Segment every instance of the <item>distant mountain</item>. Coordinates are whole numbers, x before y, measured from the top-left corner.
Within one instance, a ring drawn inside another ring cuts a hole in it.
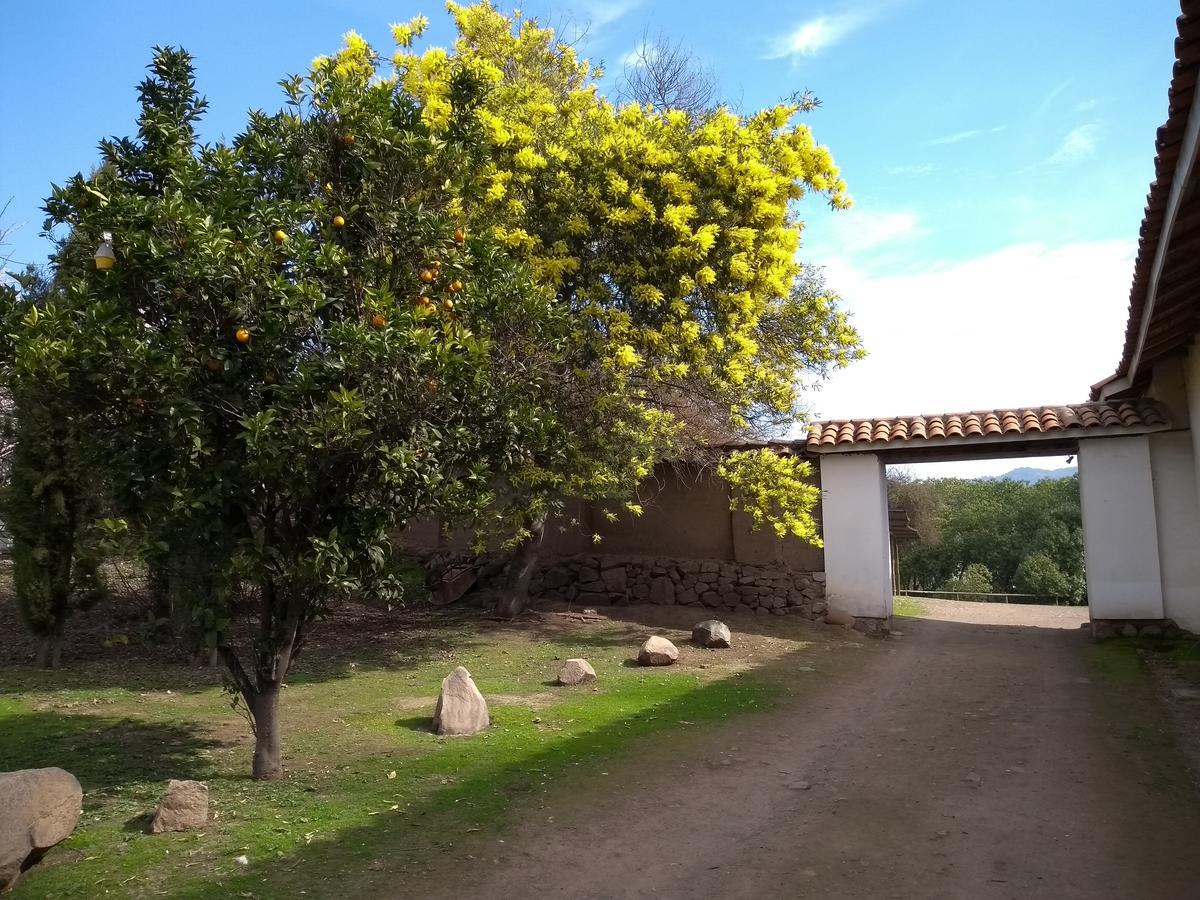
[[[1053,469],[1044,469],[1028,467],[1018,467],[1000,476],[996,476],[988,480],[1005,481],[1019,481],[1027,483],[1035,483],[1045,480],[1054,480],[1072,477],[1077,474],[1077,466],[1069,466]]]

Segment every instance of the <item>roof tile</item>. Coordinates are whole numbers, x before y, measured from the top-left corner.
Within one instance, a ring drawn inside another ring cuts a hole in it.
[[[918,444],[926,440],[988,438],[1106,428],[1158,429],[1170,426],[1170,418],[1164,406],[1156,401],[1143,399],[1128,401],[1099,401],[1074,405],[870,419],[813,422],[806,442],[809,450],[829,450],[843,445],[866,444]]]

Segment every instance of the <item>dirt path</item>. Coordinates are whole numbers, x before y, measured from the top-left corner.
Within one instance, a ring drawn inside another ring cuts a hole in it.
[[[861,663],[824,690],[764,715],[742,719],[688,741],[685,751],[592,775],[605,789],[554,798],[458,866],[440,885],[447,897],[693,898],[766,897],[909,898],[1195,898],[1200,890],[1195,844],[1200,834],[1200,796],[1186,774],[1167,724],[1143,679],[1114,681],[1088,665],[1088,643],[1078,631],[1079,611],[935,603],[928,619],[903,621],[903,636],[864,647]],[[1017,617],[1041,627],[1011,625]]]

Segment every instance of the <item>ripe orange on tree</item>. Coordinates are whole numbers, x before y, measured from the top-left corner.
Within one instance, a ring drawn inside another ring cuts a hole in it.
[[[281,229],[277,229],[273,234],[273,238],[276,243],[282,244],[288,240],[288,235]]]
[[[449,286],[449,291],[456,293],[461,291],[463,287],[462,281],[455,279]]]
[[[454,233],[453,238],[456,243],[461,244],[465,242],[466,237],[464,229],[460,227],[456,229]]]
[[[431,269],[423,269],[419,276],[421,281],[425,283],[431,283],[436,277],[434,273]]]
[[[370,322],[373,327],[379,329],[385,327],[386,323],[386,318],[381,314],[377,313],[371,316]]]
[[[343,228],[345,224],[345,220],[343,216],[339,214],[334,216],[332,220],[332,224],[335,229],[339,229]]]
[[[234,336],[237,343],[244,345],[250,341],[251,335],[249,329],[242,327],[237,329]]]

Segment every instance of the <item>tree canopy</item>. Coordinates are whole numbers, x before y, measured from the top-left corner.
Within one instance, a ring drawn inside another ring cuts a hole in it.
[[[245,130],[231,141],[201,142],[196,131],[207,105],[196,89],[192,58],[182,49],[159,48],[142,85],[137,136],[102,141],[100,167],[53,189],[47,225],[61,236],[54,300],[39,308],[14,295],[5,300],[4,374],[18,391],[51,385],[104,459],[123,520],[107,527],[138,537],[143,555],[173,562],[193,577],[196,618],[218,643],[234,690],[246,703],[257,732],[254,774],[270,778],[282,768],[277,713],[280,686],[314,622],[338,599],[361,591],[392,599],[401,591],[391,563],[391,534],[414,518],[435,515],[519,545],[570,497],[623,503],[636,512],[636,489],[659,458],[686,453],[697,420],[738,431],[791,418],[804,372],[843,364],[858,353],[857,338],[831,294],[800,275],[795,200],[814,190],[839,207],[848,202],[832,161],[786,104],[745,117],[719,107],[704,116],[608,102],[597,90],[595,69],[537,23],[504,17],[487,4],[451,7],[460,34],[452,50],[412,51],[425,20],[393,27],[397,51],[385,58],[352,32],[336,54],[314,60],[308,75],[284,78],[282,110],[250,113]],[[777,532],[817,540],[805,462],[748,451],[722,463],[737,502]],[[111,269],[92,262],[98,243],[112,251]],[[240,615],[254,620],[248,634],[230,627]]]
[[[1057,596],[1080,602],[1084,597],[1083,540],[1078,478],[1047,480],[1032,484],[1014,481],[939,479],[921,481],[892,477],[889,482],[889,504],[906,509],[922,539],[902,546],[900,561],[901,586],[918,590],[956,590],[969,567],[976,563],[987,569],[993,590]]]

